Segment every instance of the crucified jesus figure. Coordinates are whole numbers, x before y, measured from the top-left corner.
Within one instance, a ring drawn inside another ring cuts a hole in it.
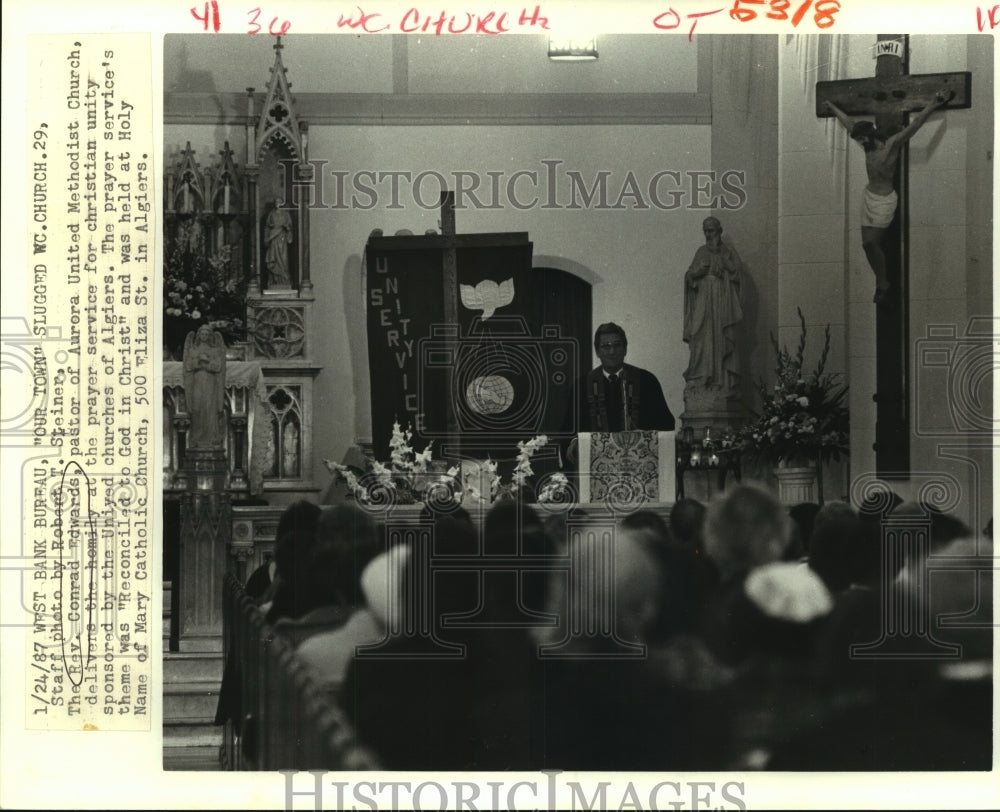
[[[851,139],[859,143],[865,152],[868,181],[864,196],[861,236],[867,259],[876,277],[876,289],[873,301],[878,305],[886,300],[890,285],[886,271],[886,262],[881,243],[882,236],[893,220],[898,202],[898,196],[893,186],[893,180],[903,145],[915,134],[934,111],[944,106],[954,95],[953,91],[937,92],[934,102],[919,111],[901,131],[888,136],[878,131],[873,123],[867,120],[855,120],[848,116],[834,103],[826,100],[825,105],[849,132]]]

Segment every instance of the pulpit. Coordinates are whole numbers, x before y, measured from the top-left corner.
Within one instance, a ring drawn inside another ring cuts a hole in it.
[[[579,503],[603,503],[618,513],[638,509],[648,503],[673,502],[676,488],[675,455],[675,431],[625,431],[585,433],[578,434],[579,482]]]

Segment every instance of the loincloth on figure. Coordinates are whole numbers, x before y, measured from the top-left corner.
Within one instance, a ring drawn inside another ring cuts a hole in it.
[[[898,204],[898,193],[894,190],[885,196],[865,188],[862,212],[862,226],[866,227],[887,228],[892,221]]]

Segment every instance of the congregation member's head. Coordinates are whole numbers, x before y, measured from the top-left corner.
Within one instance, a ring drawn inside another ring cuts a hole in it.
[[[506,554],[515,555],[521,552],[530,555],[538,555],[549,551],[549,545],[542,521],[531,507],[515,500],[505,499],[495,503],[486,515],[483,527],[485,550],[487,554]]]
[[[653,511],[640,510],[622,519],[619,532],[627,532],[655,561],[658,569],[660,590],[657,602],[659,609],[654,623],[649,631],[649,636],[659,642],[666,642],[676,634],[691,631],[696,625],[701,603],[714,581],[714,572],[704,557],[692,547],[676,543],[666,521]]]
[[[858,516],[861,523],[861,533],[853,540],[851,558],[856,568],[852,578],[852,583],[870,585],[878,582],[882,571],[882,549],[884,532],[889,515],[903,502],[902,498],[882,482],[879,487],[868,494],[858,506]]]
[[[477,607],[480,595],[478,572],[467,569],[442,568],[440,572],[435,572],[433,560],[445,560],[450,556],[471,556],[477,553],[476,531],[473,525],[465,521],[442,516],[435,523],[431,532],[416,534],[407,545],[408,550],[402,569],[400,620],[405,628],[418,631],[419,636],[431,632],[442,639],[454,636],[454,629],[445,628],[448,614],[472,613]],[[430,643],[429,638],[420,642]]]
[[[290,575],[294,570],[294,563],[297,549],[296,545],[283,544],[283,539],[293,535],[300,539],[314,536],[321,509],[314,503],[304,500],[298,500],[287,507],[279,518],[275,536],[275,560],[277,568],[279,574]]]
[[[620,526],[615,536],[613,553],[614,569],[613,578],[603,578],[598,575],[594,587],[599,595],[600,590],[614,590],[609,597],[609,604],[615,607],[615,630],[621,639],[634,643],[644,643],[648,641],[660,615],[664,590],[663,570],[644,537],[650,532]]]
[[[820,577],[809,568],[796,562],[778,561],[755,568],[748,575],[743,585],[742,605],[736,604],[737,628],[753,652],[805,663],[813,657],[817,643],[817,637],[833,608],[833,598]]]
[[[964,566],[935,569],[930,561],[908,564],[901,573],[899,583],[911,605],[926,609],[934,638],[946,644],[959,646],[960,660],[969,663],[986,661],[991,668],[993,662],[994,602],[993,576],[996,563],[992,539],[966,537],[951,540],[933,554],[942,558],[964,559]],[[923,566],[929,569],[924,572],[920,571]]]
[[[678,544],[700,552],[703,548],[703,536],[706,511],[705,505],[696,499],[685,498],[677,501],[673,506],[670,514],[669,525],[672,536]]]
[[[603,630],[603,634],[576,635],[559,647],[573,656],[587,657],[603,651],[614,650],[620,642],[643,643],[653,634],[661,609],[661,602],[664,591],[662,564],[654,550],[657,545],[649,539],[650,530],[632,528],[618,524],[613,530],[605,523],[595,519],[592,525],[588,522],[572,524],[565,551],[569,562],[569,572],[554,570],[549,573],[547,608],[550,613],[562,619],[561,628],[539,624],[531,629],[531,637],[538,644],[549,645],[560,642],[566,632],[566,622],[570,614],[582,612],[586,617],[572,622]]]
[[[556,550],[556,546],[536,512],[529,506],[514,500],[501,500],[491,508],[484,521],[484,552],[488,555],[503,555],[533,557],[552,555]],[[487,578],[485,582],[487,591],[487,602],[495,601],[499,605],[513,605],[519,601],[528,609],[539,612],[545,609],[549,577],[547,569],[540,565],[523,572],[515,579]],[[518,594],[489,594],[492,590],[514,591]]]
[[[381,551],[376,527],[370,517],[355,505],[345,504],[325,508],[320,515],[316,532],[317,540],[307,578],[311,590],[315,595],[316,605],[336,604],[351,607],[360,606],[363,602],[360,578],[365,568]]]
[[[898,561],[904,566],[941,549],[953,540],[971,535],[971,531],[962,521],[925,502],[917,501],[905,501],[894,507],[889,518],[884,525],[888,532],[881,541],[884,546],[890,537],[898,538],[904,543]],[[916,543],[921,536],[925,536],[925,543]],[[901,529],[906,526],[907,533],[899,532],[895,528]]]
[[[311,609],[307,588],[304,584],[310,558],[316,539],[316,527],[320,512],[319,506],[301,499],[287,507],[279,519],[276,535],[275,552],[276,575],[270,602],[261,606],[267,613],[267,621],[272,622],[284,617],[295,619]]]
[[[790,541],[790,520],[785,509],[770,492],[757,485],[741,484],[720,495],[708,506],[705,525],[705,552],[714,562],[723,581],[739,577],[755,567],[782,559]]]
[[[793,555],[797,558],[808,553],[809,549],[809,542],[812,535],[815,519],[820,509],[818,503],[804,502],[792,506],[788,511],[792,524],[793,536],[786,559]]]
[[[828,589],[835,593],[848,588],[854,580],[854,575],[861,565],[853,559],[857,549],[856,540],[861,532],[861,521],[851,506],[843,502],[831,502],[824,505],[816,515],[811,536],[808,545],[808,566],[822,578]]]

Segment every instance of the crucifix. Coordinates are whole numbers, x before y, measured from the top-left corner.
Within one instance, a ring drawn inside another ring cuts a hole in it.
[[[866,193],[862,232],[866,253],[876,275],[876,433],[874,447],[878,474],[885,476],[905,476],[909,469],[910,406],[909,402],[908,323],[908,139],[933,111],[946,105],[950,109],[971,107],[971,72],[912,75],[908,73],[908,37],[896,34],[879,34],[876,43],[876,69],[874,78],[819,82],[816,87],[816,114],[820,117],[836,116],[845,126],[851,126],[850,116],[875,116],[875,128],[854,122],[851,134],[872,156],[872,149],[892,149],[881,166],[868,159],[869,186]],[[879,168],[886,168],[891,177],[879,178]],[[911,122],[906,121],[909,113],[916,114]]]

